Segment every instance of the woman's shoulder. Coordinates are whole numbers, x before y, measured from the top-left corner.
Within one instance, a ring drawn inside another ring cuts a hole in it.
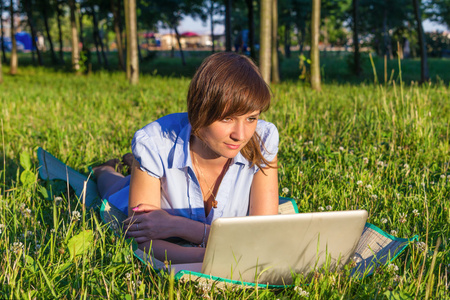
[[[272,123],[264,120],[258,120],[257,126],[256,130],[258,134],[261,138],[263,140],[270,136],[276,136],[278,139],[278,130],[276,126]]]
[[[174,113],[162,117],[148,124],[136,132],[136,135],[145,136],[158,139],[159,138],[175,138],[181,130],[189,124],[187,113]]]

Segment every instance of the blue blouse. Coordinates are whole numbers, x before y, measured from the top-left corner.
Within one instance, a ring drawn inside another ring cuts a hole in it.
[[[232,161],[220,185],[216,196],[217,208],[212,208],[208,216],[206,217],[201,189],[193,168],[189,147],[191,132],[191,127],[188,121],[187,113],[178,113],[165,116],[147,125],[136,132],[132,142],[132,151],[142,170],[161,181],[161,208],[173,215],[185,217],[194,220],[209,224],[216,218],[223,217],[244,216],[248,214],[250,190],[254,174],[259,170],[257,166],[253,166],[239,153]],[[264,157],[269,161],[273,160],[278,151],[279,136],[276,127],[271,123],[262,120],[258,120],[256,132],[260,135],[262,143],[261,150]],[[127,214],[129,186],[126,186],[120,191],[110,196],[108,200],[117,207]]]

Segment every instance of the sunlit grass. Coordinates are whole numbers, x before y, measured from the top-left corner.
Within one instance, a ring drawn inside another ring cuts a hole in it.
[[[185,111],[185,100],[189,79],[142,76],[138,87],[130,87],[121,73],[98,72],[89,76],[79,76],[26,66],[16,77],[5,76],[5,81],[0,87],[1,113],[0,224],[0,298],[21,299],[59,298],[63,299],[84,298],[134,299],[149,298],[263,298],[284,299],[309,297],[319,299],[403,297],[441,299],[449,298],[449,286],[450,162],[449,127],[450,105],[448,88],[442,84],[403,86],[398,80],[386,85],[372,85],[324,84],[322,93],[317,94],[301,83],[284,83],[273,86],[274,100],[271,109],[262,117],[276,124],[280,132],[279,163],[280,195],[295,198],[301,212],[354,209],[361,208],[369,211],[369,222],[396,236],[408,237],[418,234],[420,243],[411,246],[388,267],[380,268],[373,276],[360,280],[350,278],[343,272],[296,278],[297,287],[283,290],[250,289],[244,290],[219,290],[212,286],[173,282],[168,274],[157,272],[133,257],[130,244],[117,236],[102,223],[97,211],[84,211],[72,193],[67,193],[65,183],[47,183],[37,178],[36,147],[44,148],[75,169],[87,174],[87,166],[128,153],[133,133],[152,120],[169,113]],[[81,235],[89,242],[85,245],[76,239]],[[74,243],[80,247],[74,255]],[[440,247],[435,249],[439,237],[441,242]]]

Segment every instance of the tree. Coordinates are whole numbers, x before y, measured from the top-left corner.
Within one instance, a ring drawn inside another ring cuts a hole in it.
[[[232,9],[231,0],[224,0],[225,2],[225,39],[226,51],[232,51],[231,38],[231,11]]]
[[[137,38],[137,19],[136,4],[136,0],[124,0],[126,27],[127,49],[127,62],[126,67],[127,78],[132,85],[138,84],[139,78],[139,66]]]
[[[53,41],[50,32],[49,21],[48,23],[49,15],[50,13],[54,14],[54,10],[51,10],[52,6],[49,5],[49,1],[45,0],[41,0],[40,2],[39,0],[39,5],[41,8],[42,12],[42,16],[44,20],[44,24],[48,42],[49,42],[52,60],[53,63],[57,63],[57,58],[54,50]],[[56,5],[58,4],[53,4]]]
[[[11,39],[12,45],[10,63],[10,72],[8,72],[12,75],[16,75],[17,74],[18,66],[18,62],[17,45],[15,35],[15,26],[14,9],[14,5],[13,0],[10,0],[10,9],[11,33]]]
[[[2,16],[3,14],[3,0],[0,0],[0,33],[1,35],[0,40],[2,54],[3,60],[6,64],[6,52],[4,42],[4,37],[3,20]]]
[[[272,31],[271,42],[272,46],[271,47],[271,68],[272,82],[277,83],[281,82],[280,81],[279,67],[278,54],[278,1],[276,0],[272,0],[272,28],[271,33]]]
[[[37,54],[38,58],[38,63],[41,67],[43,64],[43,62],[39,47],[38,48],[37,39],[37,35],[33,17],[32,12],[32,5],[31,0],[23,0],[23,4],[26,12],[27,17],[27,21],[31,32],[32,42],[33,47]],[[33,59],[34,61],[34,57],[33,55]]]
[[[355,75],[359,76],[361,72],[360,58],[359,41],[358,27],[359,17],[358,10],[359,4],[359,0],[353,0],[352,3],[352,10],[353,20],[352,24],[353,28],[353,34],[354,56],[354,63],[353,67],[354,67],[353,71]]]
[[[321,89],[320,64],[319,42],[320,32],[320,12],[321,0],[312,0],[312,7],[311,30],[311,52],[310,56],[311,62],[311,86],[313,90],[320,91]]]
[[[260,23],[260,60],[259,65],[262,76],[266,83],[270,85],[271,77],[271,52],[272,22],[272,12],[271,14],[272,6],[272,0],[261,0]]]
[[[76,20],[76,5],[75,0],[69,0],[70,16],[71,37],[72,55],[71,54],[72,69],[78,73],[80,69],[79,60],[80,59],[79,48],[78,34]]]
[[[425,39],[423,29],[420,10],[420,4],[419,0],[412,0],[413,2],[414,9],[416,21],[417,29],[421,53],[421,81],[422,83],[429,80],[429,75],[427,59],[427,52],[425,43]]]

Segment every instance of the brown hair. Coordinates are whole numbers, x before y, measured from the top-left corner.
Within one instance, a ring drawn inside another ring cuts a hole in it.
[[[230,52],[222,52],[211,55],[205,59],[195,74],[190,84],[187,99],[188,115],[189,121],[192,127],[192,134],[198,136],[199,130],[210,125],[214,122],[225,118],[229,116],[237,116],[258,110],[262,112],[266,111],[270,105],[271,93],[269,88],[263,79],[257,66],[247,57]],[[264,157],[261,152],[261,146],[262,142],[256,131],[250,140],[240,152],[252,165],[257,165],[260,169],[263,164],[269,166],[269,162]]]

